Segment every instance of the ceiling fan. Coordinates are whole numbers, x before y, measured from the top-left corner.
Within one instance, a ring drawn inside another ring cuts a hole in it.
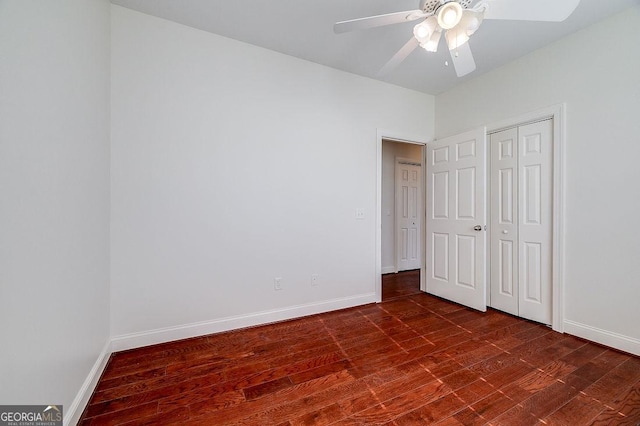
[[[443,34],[457,75],[461,77],[470,73],[477,68],[468,43],[469,38],[476,32],[485,19],[561,22],[570,16],[579,4],[580,0],[419,0],[419,9],[374,16],[338,22],[334,26],[334,32],[339,33],[419,20],[418,24],[414,26],[412,37],[382,68],[377,75],[381,76],[390,72],[419,46],[430,52],[436,52]]]

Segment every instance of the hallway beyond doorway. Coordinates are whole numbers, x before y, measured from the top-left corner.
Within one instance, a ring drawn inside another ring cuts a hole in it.
[[[414,270],[404,271],[403,272],[386,274],[382,275],[382,300],[387,301],[402,297],[421,293],[420,288],[420,272],[419,268]]]

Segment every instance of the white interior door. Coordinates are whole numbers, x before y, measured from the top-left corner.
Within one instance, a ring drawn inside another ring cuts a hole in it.
[[[486,161],[485,146],[486,130],[483,126],[473,131],[443,139],[427,145],[427,211],[426,226],[427,236],[426,247],[427,269],[426,286],[427,292],[481,311],[486,311],[486,282],[485,278],[486,246],[485,226],[486,222],[485,179]]]
[[[491,306],[509,313],[546,324],[552,324],[552,269],[552,220],[553,120],[547,120],[492,134],[490,140],[490,158],[491,210],[490,231],[491,245],[490,288]]]
[[[519,314],[522,317],[550,325],[552,320],[551,301],[552,292],[551,283],[552,279],[551,262],[552,238],[552,148],[553,121],[548,120],[519,127],[518,131],[519,141],[519,165],[520,175],[518,188],[519,196],[519,229],[518,233],[519,245]]]
[[[421,268],[421,252],[420,248],[421,222],[420,214],[421,210],[421,164],[403,159],[397,159],[395,169],[395,180],[396,238],[397,270],[402,271]]]
[[[490,135],[490,188],[491,192],[490,211],[490,225],[489,229],[490,239],[490,306],[514,315],[519,315],[518,288],[518,190],[518,128],[513,128]]]

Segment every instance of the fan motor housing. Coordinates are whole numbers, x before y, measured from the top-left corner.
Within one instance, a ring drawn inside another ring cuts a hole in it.
[[[444,1],[440,0],[420,0],[419,9],[426,13],[432,14],[443,4],[450,1],[455,1],[461,5],[463,9],[467,9],[474,0],[448,0]]]

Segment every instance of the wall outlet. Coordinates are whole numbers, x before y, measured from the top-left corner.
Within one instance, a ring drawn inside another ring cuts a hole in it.
[[[362,220],[365,218],[365,214],[364,209],[360,208],[356,208],[355,212],[355,216],[356,220]]]
[[[282,278],[280,277],[275,277],[274,280],[274,290],[279,291],[277,290],[282,290]]]
[[[314,286],[318,286],[319,284],[319,278],[320,278],[318,274],[313,274],[311,277],[311,285]]]

